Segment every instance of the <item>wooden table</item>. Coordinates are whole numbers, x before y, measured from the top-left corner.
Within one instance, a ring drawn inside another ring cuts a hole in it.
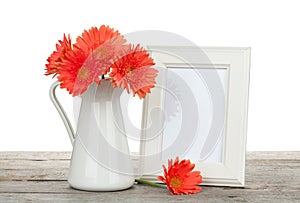
[[[13,202],[100,202],[185,202],[201,202],[205,203],[212,202],[278,202],[282,203],[287,202],[300,202],[300,152],[248,152],[246,164],[246,188],[213,187],[203,186],[202,192],[192,195],[170,195],[167,190],[143,185],[135,185],[131,188],[127,190],[115,192],[88,192],[71,189],[66,180],[69,164],[70,152],[0,152],[0,202],[6,203]]]

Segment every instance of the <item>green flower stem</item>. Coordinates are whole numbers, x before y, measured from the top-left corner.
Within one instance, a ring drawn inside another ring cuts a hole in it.
[[[136,182],[143,184],[149,185],[154,187],[167,188],[166,185],[161,184],[148,181],[140,179],[135,179]]]

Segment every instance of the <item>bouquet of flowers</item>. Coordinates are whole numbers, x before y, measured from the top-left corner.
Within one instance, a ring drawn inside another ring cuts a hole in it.
[[[137,94],[140,98],[145,98],[146,94],[150,93],[150,89],[154,87],[155,81],[158,71],[151,66],[156,65],[145,49],[139,45],[126,44],[126,40],[123,35],[108,26],[103,25],[99,28],[95,27],[84,31],[81,36],[77,37],[76,42],[72,44],[70,36],[64,35],[62,40],[59,40],[56,45],[56,49],[47,60],[45,75],[50,75],[57,76],[61,88],[66,88],[71,95],[75,96],[83,94],[91,84],[95,82],[100,85],[101,81],[106,75],[110,77],[110,81],[114,84],[114,87],[118,87],[126,89],[128,93],[131,92],[135,95]]]

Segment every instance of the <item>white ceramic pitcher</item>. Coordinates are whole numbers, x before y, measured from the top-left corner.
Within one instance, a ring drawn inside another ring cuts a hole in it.
[[[102,80],[101,85],[91,84],[87,91],[81,96],[81,103],[77,126],[77,132],[75,133],[65,112],[56,96],[55,91],[59,84],[57,81],[50,87],[50,97],[64,123],[73,146],[73,149],[68,177],[68,181],[71,187],[78,189],[92,191],[112,191],[125,189],[131,187],[134,183],[134,178],[133,171],[123,120],[120,102],[120,96],[123,90],[119,88],[113,88],[112,83],[108,80]]]

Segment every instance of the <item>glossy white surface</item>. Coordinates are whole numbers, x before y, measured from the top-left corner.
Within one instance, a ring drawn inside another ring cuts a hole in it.
[[[109,80],[103,80],[100,86],[93,84],[89,88],[81,97],[81,102],[78,119],[76,136],[73,130],[68,119],[65,114],[61,106],[55,96],[55,88],[52,87],[50,91],[51,98],[59,112],[70,136],[71,141],[75,139],[73,143],[73,150],[69,172],[68,183],[74,188],[82,190],[95,191],[109,191],[122,190],[131,187],[134,182],[134,176],[123,120],[120,104],[120,96],[123,90],[118,88],[113,88]]]
[[[72,157],[68,177],[68,181],[71,187],[82,190],[93,191],[114,191],[126,189],[130,187],[134,184],[134,179],[132,175],[123,175],[118,172],[114,172],[106,167],[101,166],[101,164],[90,155],[83,146],[79,139],[76,139],[74,145],[74,149],[72,153]],[[119,160],[110,160],[113,161],[121,161]],[[122,164],[127,164],[123,162]],[[122,165],[120,165],[121,170]]]

